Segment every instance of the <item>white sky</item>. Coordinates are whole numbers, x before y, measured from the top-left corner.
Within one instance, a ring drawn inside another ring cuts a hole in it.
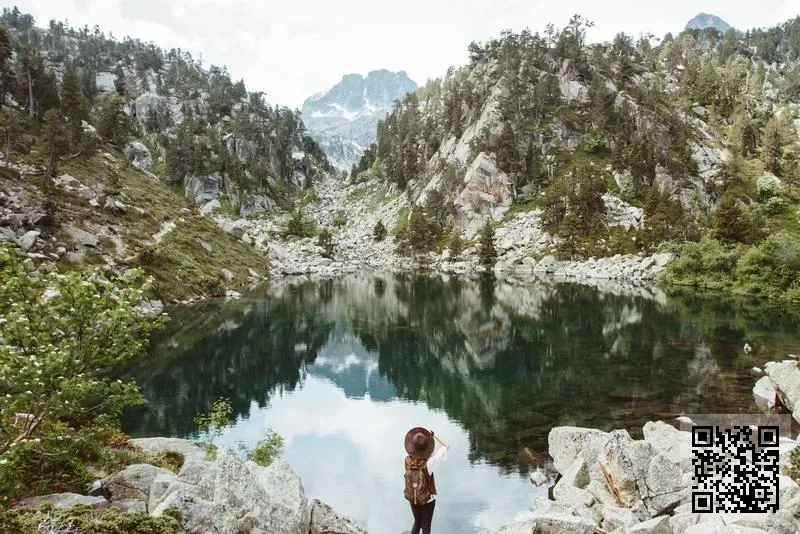
[[[404,70],[419,84],[444,74],[450,65],[459,66],[466,62],[468,42],[499,36],[502,29],[541,31],[548,21],[562,28],[573,13],[579,13],[596,23],[589,35],[589,40],[610,40],[619,30],[634,35],[650,32],[661,38],[666,32],[680,33],[686,22],[699,12],[716,14],[738,29],[771,26],[800,14],[799,0],[636,0],[408,0],[389,3],[371,0],[17,0],[20,10],[34,14],[38,26],[46,26],[50,19],[67,20],[72,26],[95,25],[117,37],[129,35],[167,48],[181,48],[204,60],[204,64],[227,65],[233,79],[243,78],[249,90],[263,90],[270,102],[298,108],[306,97],[334,86],[345,73],[365,73],[374,69]]]

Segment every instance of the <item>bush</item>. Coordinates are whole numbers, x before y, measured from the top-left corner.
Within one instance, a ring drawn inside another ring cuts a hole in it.
[[[497,253],[494,244],[494,230],[489,220],[487,220],[482,229],[480,234],[479,241],[478,252],[480,264],[487,269],[491,269],[495,264],[497,257]]]
[[[229,399],[225,398],[221,398],[214,401],[210,412],[197,415],[194,420],[199,432],[207,434],[208,441],[208,445],[213,445],[214,438],[219,436],[222,432],[222,428],[227,425],[229,419],[233,413],[232,405]]]
[[[346,226],[348,219],[346,211],[342,210],[338,210],[334,215],[332,222],[334,226],[339,227]]]
[[[107,437],[118,424],[118,418],[123,409],[144,402],[136,383],[110,379],[112,370],[142,355],[146,350],[150,332],[164,324],[165,316],[142,312],[139,307],[152,280],[142,280],[142,271],[132,270],[115,281],[107,281],[100,271],[36,274],[32,263],[21,258],[15,249],[0,247],[0,315],[3,319],[0,341],[0,494],[7,499],[43,491],[49,492],[82,487],[86,481],[85,463],[96,458]]]
[[[45,506],[38,510],[23,508],[0,511],[0,531],[18,534],[35,534],[45,532],[59,533],[100,534],[114,534],[118,533],[135,534],[173,534],[181,531],[181,513],[174,509],[167,509],[161,517],[151,517],[145,512],[123,512],[115,508],[95,509],[85,505],[77,505],[70,508],[55,508],[51,506]]]
[[[327,229],[323,229],[318,236],[317,245],[323,249],[322,255],[327,258],[332,259],[334,252],[334,246],[332,238],[332,233]]]
[[[387,230],[381,219],[374,226],[373,234],[375,241],[379,242],[384,240],[387,235]]]
[[[464,249],[464,242],[459,234],[453,234],[450,240],[449,247],[451,257],[451,261],[456,261],[460,256]]]
[[[283,449],[284,443],[284,438],[270,427],[267,433],[267,438],[259,442],[253,450],[248,453],[248,458],[257,464],[263,467],[269,467],[275,458],[279,457]]]
[[[313,237],[316,229],[316,223],[312,220],[307,220],[302,211],[299,209],[294,211],[288,223],[286,234],[287,236],[308,237]]]

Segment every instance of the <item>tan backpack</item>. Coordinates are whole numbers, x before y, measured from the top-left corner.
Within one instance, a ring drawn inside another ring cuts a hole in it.
[[[435,485],[433,475],[427,471],[427,460],[419,460],[406,457],[405,464],[405,484],[404,495],[407,500],[415,505],[421,505],[425,504],[429,501],[431,496],[436,494]]]

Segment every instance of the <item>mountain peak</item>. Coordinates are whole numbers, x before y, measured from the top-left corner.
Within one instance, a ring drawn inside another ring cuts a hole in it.
[[[685,30],[700,30],[712,27],[722,33],[725,33],[733,27],[720,18],[712,14],[704,13],[699,13],[686,24]]]
[[[389,112],[395,100],[402,99],[407,93],[415,91],[418,87],[416,83],[410,79],[405,71],[392,71],[385,69],[371,70],[365,77],[360,74],[344,74],[340,82],[326,92],[319,93],[307,99],[301,108],[304,120],[313,136],[321,142],[326,151],[340,168],[348,168],[358,160],[362,151],[374,140],[377,122]]]

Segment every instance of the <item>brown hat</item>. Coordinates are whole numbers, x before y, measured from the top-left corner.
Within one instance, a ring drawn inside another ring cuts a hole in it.
[[[413,458],[425,459],[431,456],[435,447],[433,433],[422,427],[415,427],[408,431],[405,437],[404,443],[406,452]]]

